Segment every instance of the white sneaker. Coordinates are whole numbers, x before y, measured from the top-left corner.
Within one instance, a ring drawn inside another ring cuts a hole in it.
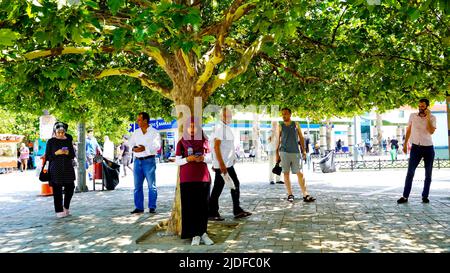
[[[196,246],[200,245],[200,240],[201,240],[200,236],[196,236],[194,237],[193,237],[192,241],[191,246]]]
[[[66,215],[65,212],[60,212],[56,213],[56,217],[58,218],[62,218],[67,216]]]
[[[66,216],[71,216],[70,211],[69,209],[63,208],[64,212]]]
[[[201,237],[202,242],[206,245],[213,245],[214,243],[209,237],[207,233],[204,233]]]

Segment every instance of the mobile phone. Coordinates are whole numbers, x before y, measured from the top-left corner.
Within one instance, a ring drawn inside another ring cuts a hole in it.
[[[68,147],[63,147],[61,148],[63,151],[67,151],[68,149]]]
[[[201,156],[204,154],[200,152],[196,152],[195,155],[196,156]]]

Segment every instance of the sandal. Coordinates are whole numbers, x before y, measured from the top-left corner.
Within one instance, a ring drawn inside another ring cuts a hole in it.
[[[303,201],[306,202],[314,202],[316,199],[313,197],[309,195],[307,195],[303,197]]]
[[[223,217],[219,216],[212,216],[208,217],[208,220],[211,221],[224,221],[225,219]]]
[[[288,195],[287,201],[292,202],[294,201],[294,195]]]
[[[239,219],[237,218],[242,218],[247,217],[251,215],[252,215],[252,213],[245,211],[243,211],[234,216],[234,218]]]

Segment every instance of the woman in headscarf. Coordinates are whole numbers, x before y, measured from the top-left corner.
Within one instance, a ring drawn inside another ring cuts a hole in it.
[[[72,140],[72,136],[66,133],[68,128],[67,124],[60,122],[56,122],[53,128],[54,132],[54,135],[47,143],[45,155],[46,160],[49,161],[50,186],[53,188],[54,206],[57,218],[65,217],[70,215],[69,208],[71,199],[73,195],[75,186],[75,173],[72,161],[75,156]],[[63,187],[64,189],[64,202],[63,199]]]
[[[183,135],[177,144],[176,151],[176,164],[180,166],[180,188],[181,200],[182,228],[181,239],[192,238],[192,245],[198,245],[202,243],[209,245],[215,244],[207,235],[208,209],[210,191],[211,177],[206,162],[211,159],[208,141],[200,125],[199,120],[192,118],[187,120],[183,127]]]

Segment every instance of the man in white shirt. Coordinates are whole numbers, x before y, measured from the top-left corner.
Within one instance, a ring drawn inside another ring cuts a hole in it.
[[[149,114],[145,112],[138,113],[137,122],[140,128],[134,131],[129,141],[129,145],[135,154],[134,167],[133,171],[134,173],[134,196],[135,210],[131,212],[132,214],[137,213],[144,213],[144,201],[143,184],[145,178],[147,181],[149,194],[148,205],[150,213],[155,213],[156,211],[157,190],[156,185],[156,176],[155,178],[156,165],[155,156],[160,147],[160,136],[158,132],[149,125]]]
[[[414,113],[410,115],[405,140],[403,147],[403,152],[407,154],[407,144],[410,138],[412,144],[408,166],[407,176],[406,176],[403,196],[396,202],[400,204],[408,202],[408,198],[411,191],[413,178],[415,173],[415,171],[422,158],[424,159],[425,173],[425,177],[424,186],[422,194],[422,199],[423,203],[429,203],[428,197],[431,183],[432,169],[435,154],[431,135],[433,134],[436,129],[436,120],[435,116],[431,114],[430,110],[428,109],[429,103],[428,99],[421,99],[419,102],[419,113]]]
[[[278,125],[276,121],[272,121],[272,129],[269,133],[267,149],[269,160],[269,178],[270,184],[284,184],[284,182],[280,180],[280,176],[276,174],[275,175],[272,171],[276,163],[276,150],[278,146],[278,140],[277,136],[279,135],[278,132]]]
[[[115,160],[114,159],[114,143],[111,141],[110,140],[108,136],[105,136],[104,138],[103,153],[103,157],[111,161]]]
[[[231,109],[223,108],[221,112],[221,121],[216,126],[213,136],[212,154],[213,164],[213,169],[215,173],[214,185],[211,194],[209,205],[209,220],[216,221],[220,221],[224,220],[219,213],[219,199],[225,183],[222,174],[229,174],[235,185],[235,189],[231,189],[231,193],[233,205],[233,213],[235,218],[243,218],[251,215],[251,213],[243,210],[239,205],[240,185],[237,175],[234,169],[234,165],[236,160],[234,142],[234,137],[231,129],[228,125],[232,119]]]

